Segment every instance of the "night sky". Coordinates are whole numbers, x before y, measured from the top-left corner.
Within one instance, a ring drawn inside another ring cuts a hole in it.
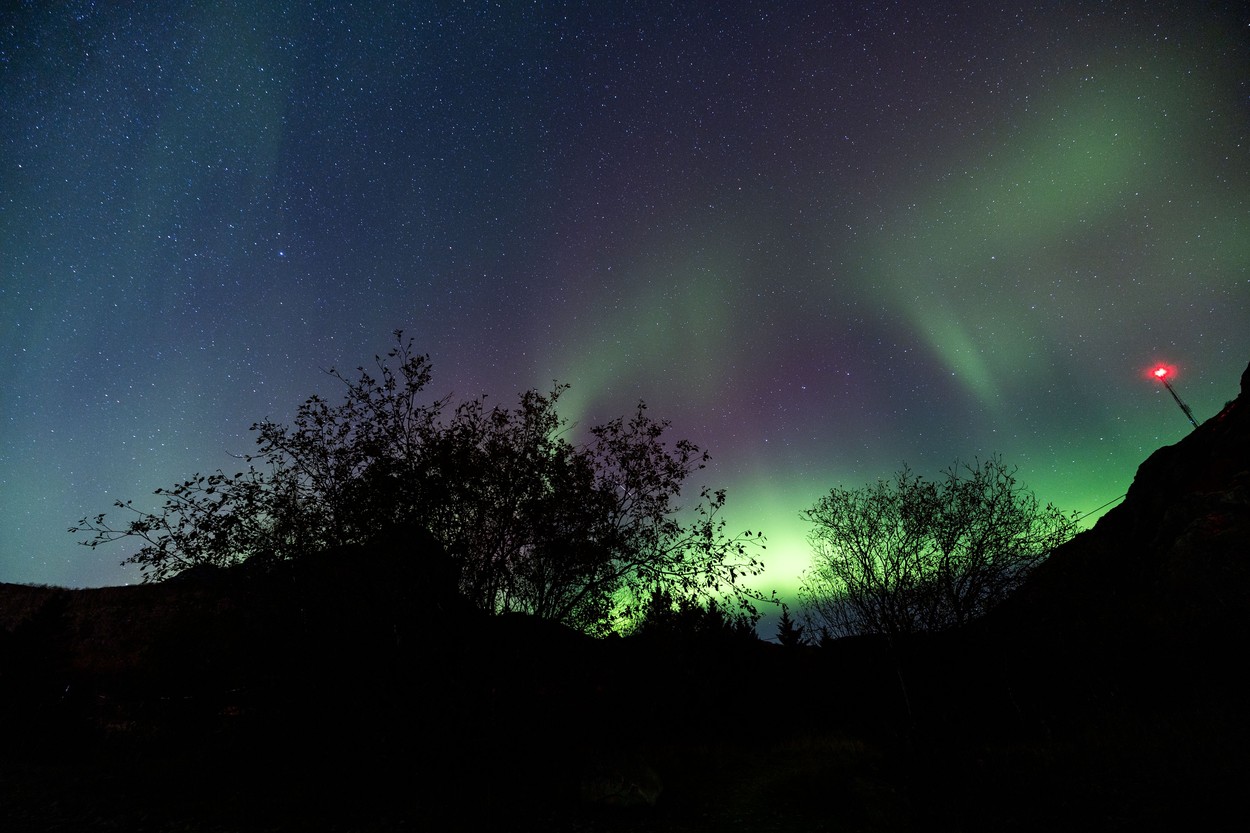
[[[432,394],[512,403],[521,390],[570,382],[562,413],[581,430],[631,411],[638,399],[714,456],[691,486],[727,487],[729,530],[759,529],[770,539],[761,587],[791,599],[809,557],[799,513],[833,485],[858,486],[908,466],[930,476],[957,460],[1000,453],[1043,499],[1084,514],[1122,497],[1144,457],[1191,430],[1182,412],[1146,371],[1158,360],[1175,366],[1174,385],[1201,422],[1231,399],[1250,356],[1250,22],[1240,3],[933,3],[905,2],[22,3],[0,15],[0,581],[92,586],[138,581],[124,545],[89,551],[65,528],[123,498],[154,507],[151,491],[195,473],[234,468],[257,418],[289,420],[308,393],[340,394],[323,370],[369,362],[401,327],[434,363]]]

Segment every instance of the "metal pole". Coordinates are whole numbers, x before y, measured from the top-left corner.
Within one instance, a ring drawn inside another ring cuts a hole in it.
[[[1178,405],[1194,427],[1197,429],[1198,425],[1188,405],[1183,401],[1165,378],[1160,377],[1160,381],[1164,384]]]

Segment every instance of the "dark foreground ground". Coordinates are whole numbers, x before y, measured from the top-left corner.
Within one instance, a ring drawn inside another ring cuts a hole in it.
[[[910,717],[900,694],[886,683],[870,697],[859,696],[872,670],[841,676],[856,658],[753,649],[741,655],[738,670],[755,676],[740,691],[695,687],[676,681],[666,695],[648,674],[630,713],[630,697],[605,699],[588,711],[584,702],[560,702],[568,687],[528,692],[532,679],[509,684],[454,704],[446,697],[414,700],[406,718],[384,703],[370,714],[364,701],[336,692],[279,708],[240,691],[133,702],[75,702],[73,690],[20,725],[10,719],[0,760],[0,828],[4,831],[167,831],[252,833],[451,830],[568,831],[902,831],[1215,830],[1242,807],[1247,779],[1247,724],[1243,694],[1229,686],[1164,684],[1165,697],[1118,697],[1102,692],[1077,708],[1045,703],[1053,693],[1017,696],[952,683],[955,703],[923,682],[912,683]],[[678,666],[656,661],[662,677],[679,675]],[[350,720],[331,707],[344,702],[352,707]],[[604,778],[621,789],[593,790]]]
[[[655,751],[653,759],[666,787],[655,806],[615,807],[582,805],[556,785],[545,795],[518,794],[507,786],[487,781],[475,787],[430,796],[422,787],[426,769],[401,767],[364,784],[356,772],[256,771],[255,762],[112,754],[57,761],[8,760],[1,770],[4,829],[8,831],[379,831],[483,829],[574,831],[675,831],[1138,830],[1219,829],[1244,796],[1244,766],[1231,770],[1234,761],[1194,761],[1160,748],[1126,760],[1133,751],[1156,744],[1137,740],[1109,749],[1110,737],[1087,746],[1045,743],[979,750],[980,755],[908,755],[841,738],[808,738],[758,750],[719,746]]]

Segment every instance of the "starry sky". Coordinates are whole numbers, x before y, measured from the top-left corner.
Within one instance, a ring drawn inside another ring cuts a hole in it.
[[[1191,427],[1147,369],[1160,360],[1175,367],[1174,385],[1201,422],[1233,397],[1250,352],[1250,20],[1239,2],[653,2],[159,3],[23,2],[0,11],[0,582],[97,586],[138,581],[138,571],[117,565],[133,548],[82,548],[65,528],[123,498],[153,508],[152,489],[222,467],[252,447],[251,422],[264,417],[288,421],[308,393],[339,396],[325,369],[367,363],[401,327],[434,363],[432,394],[510,403],[521,390],[569,382],[562,412],[580,430],[631,411],[638,399],[714,456],[692,484],[728,488],[728,525],[768,536],[763,587],[791,599],[810,557],[799,513],[832,486],[858,486],[907,466],[932,476],[955,461],[999,453],[1043,499],[1094,518],[1125,492],[1141,460]]]

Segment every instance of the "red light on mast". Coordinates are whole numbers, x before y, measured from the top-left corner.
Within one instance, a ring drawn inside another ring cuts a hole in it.
[[[1157,365],[1150,373],[1156,380],[1163,384],[1192,425],[1197,429],[1198,425],[1189,407],[1180,397],[1170,383],[1168,377],[1173,374],[1173,368],[1166,365]]]
[[[1167,385],[1172,379],[1176,377],[1177,371],[1176,365],[1164,362],[1160,362],[1144,367],[1140,372],[1142,377],[1150,379]]]

